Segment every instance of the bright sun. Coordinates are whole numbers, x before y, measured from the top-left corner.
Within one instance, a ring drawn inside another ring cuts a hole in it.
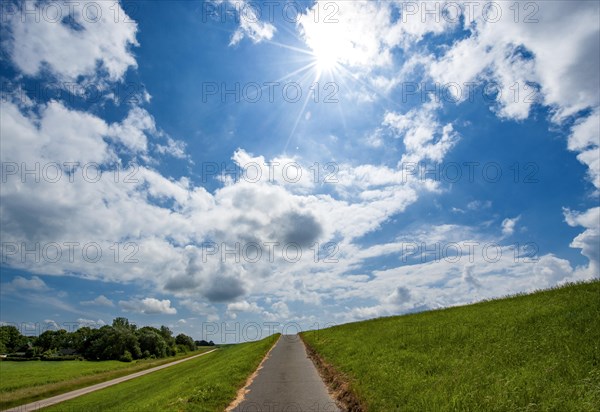
[[[338,65],[342,63],[355,52],[352,48],[351,43],[347,37],[349,33],[346,33],[334,24],[316,24],[308,26],[306,40],[312,52],[316,69],[320,72],[332,72]]]
[[[331,72],[339,62],[340,52],[339,48],[336,48],[335,42],[329,41],[325,41],[313,48],[313,53],[315,61],[315,65],[320,72]]]

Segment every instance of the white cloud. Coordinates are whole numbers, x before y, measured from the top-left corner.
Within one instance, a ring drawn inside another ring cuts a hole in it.
[[[249,302],[245,300],[237,302],[230,303],[227,305],[226,312],[227,316],[231,319],[236,319],[239,313],[243,313],[260,314],[265,313],[262,307],[258,306],[256,302]]]
[[[484,201],[474,200],[476,201],[472,201],[467,204],[467,209],[470,210],[476,211],[478,210],[490,208],[492,206],[492,202],[488,200],[489,201]]]
[[[485,244],[498,244],[491,239],[487,241],[480,240],[470,253],[466,245],[475,241],[460,242],[463,252],[458,258],[451,256],[441,256],[428,262],[407,264],[389,269],[373,271],[370,280],[347,285],[336,293],[339,305],[347,302],[353,306],[346,308],[346,313],[338,312],[334,316],[339,322],[346,322],[369,318],[402,314],[407,312],[427,310],[451,306],[468,304],[477,301],[546,288],[569,281],[586,280],[595,276],[591,273],[574,270],[567,261],[551,254],[535,257],[516,255],[512,245],[502,246],[489,246],[487,256],[484,250]],[[390,294],[390,285],[398,284],[400,280],[403,284],[394,288]],[[379,302],[373,302],[373,297],[382,296]]]
[[[145,298],[143,299],[135,299],[127,301],[119,301],[119,304],[124,310],[132,312],[147,314],[176,314],[177,310],[171,306],[171,301],[168,299],[160,300],[153,298]]]
[[[153,117],[145,110],[138,107],[134,107],[130,111],[125,119],[121,122],[110,125],[106,133],[117,142],[122,144],[134,153],[147,151],[147,138],[145,133],[148,132],[153,134],[157,133],[156,127]]]
[[[361,307],[347,308],[349,315],[348,319],[356,320],[369,319],[377,318],[388,314],[387,308],[382,305],[377,306],[367,307]]]
[[[111,174],[93,184],[77,180],[71,183],[66,180],[52,184],[22,184],[19,179],[9,179],[2,192],[3,226],[7,239],[37,239],[57,242],[90,240],[97,232],[110,241],[102,244],[103,250],[110,250],[113,239],[129,239],[135,234],[137,264],[115,263],[112,255],[96,264],[63,262],[51,266],[53,273],[78,272],[94,278],[119,282],[146,280],[159,292],[168,291],[180,298],[181,305],[211,321],[219,320],[218,311],[206,301],[231,302],[230,314],[245,309],[270,319],[288,318],[287,302],[294,301],[316,304],[327,299],[345,300],[366,295],[387,297],[379,310],[357,305],[360,314],[387,313],[465,301],[470,277],[456,274],[461,284],[454,299],[439,296],[422,286],[401,283],[409,291],[410,301],[398,288],[391,294],[388,283],[380,289],[377,281],[369,281],[367,276],[347,276],[348,271],[360,268],[365,259],[399,252],[403,238],[394,243],[365,249],[353,244],[354,240],[380,227],[388,219],[416,201],[422,191],[436,190],[437,186],[403,176],[401,170],[372,165],[343,165],[331,193],[320,195],[310,181],[300,182],[298,188],[283,179],[230,182],[211,193],[185,179],[171,180],[143,166],[135,174],[138,183],[115,183]],[[325,242],[335,240],[339,247],[336,265],[314,260],[314,253],[307,247],[300,262],[291,264],[281,257],[281,248],[275,248],[275,260],[264,259],[256,263],[232,259],[222,260],[220,251],[203,260],[201,243],[207,239],[214,240],[219,248],[254,242],[286,242],[294,239],[309,245],[313,241]],[[6,153],[9,159],[42,159],[48,154],[37,145],[39,132],[33,121],[8,103],[4,103],[2,130],[13,130],[8,136],[22,136],[32,141],[28,151],[21,151],[15,146]],[[84,116],[60,107],[42,114],[41,123],[59,123],[45,116],[75,117],[80,119],[79,129],[83,131],[78,145],[71,146],[74,158],[87,153],[87,142],[96,143],[108,128],[91,115]],[[118,302],[123,309],[143,313],[176,313],[170,301],[147,298]],[[456,227],[449,226],[428,232],[429,239],[469,238],[469,234]],[[238,149],[233,158],[242,167],[269,160]],[[249,302],[248,298],[271,295],[278,303],[268,312]],[[397,280],[404,273],[428,273],[421,265],[409,265],[393,283],[399,287]],[[490,274],[478,266],[477,280],[486,292],[484,278]],[[433,268],[441,276],[454,273],[451,265]],[[32,226],[15,225],[32,219],[18,217],[29,212],[36,223]],[[496,295],[509,289],[491,288],[482,297]],[[29,211],[23,205],[38,205],[45,213]],[[48,265],[30,266],[31,271],[48,271]],[[158,206],[151,199],[162,199],[172,206]],[[281,162],[296,161],[306,171],[301,160],[280,157]],[[76,209],[64,210],[59,205],[77,204]],[[71,225],[59,224],[67,219]]]
[[[107,132],[107,126],[104,121],[93,115],[78,111],[72,111],[55,101],[51,101],[46,105],[39,107],[40,113],[39,117],[32,114],[24,115],[14,104],[7,102],[1,102],[2,136],[14,136],[3,141],[3,149],[0,155],[3,162],[18,161],[33,165],[37,162],[57,162],[61,165],[65,162],[72,162],[76,161],[82,164],[96,163],[101,164],[115,159],[115,155],[103,139]]]
[[[596,110],[588,116],[578,120],[572,128],[571,133],[568,139],[568,150],[579,152],[577,159],[588,167],[588,175],[590,180],[597,190],[600,190],[600,109],[596,107]]]
[[[48,290],[49,288],[43,280],[37,276],[33,276],[29,279],[21,276],[15,276],[11,282],[2,284],[2,292],[9,292],[21,290],[26,291],[32,291],[39,292]]]
[[[401,164],[413,163],[417,163],[427,159],[437,163],[441,162],[447,153],[458,141],[459,135],[454,131],[451,123],[442,126],[437,119],[436,112],[441,106],[432,99],[419,108],[411,110],[404,114],[400,114],[393,112],[386,113],[384,120],[384,125],[389,126],[402,137],[406,152],[402,157]]]
[[[226,0],[236,11],[239,21],[239,26],[232,36],[229,45],[232,46],[239,44],[244,37],[248,37],[253,43],[259,43],[263,41],[272,39],[277,29],[270,23],[261,21],[260,16],[256,11],[257,9],[257,5],[246,0]]]
[[[180,300],[180,304],[190,311],[195,314],[200,315],[205,317],[207,322],[214,322],[219,321],[220,317],[215,307],[204,302],[198,301],[189,298]]]
[[[410,291],[405,287],[396,287],[391,294],[386,297],[386,301],[392,304],[397,306],[401,306],[405,305],[409,303],[412,297]]]
[[[99,295],[99,296],[92,300],[88,301],[81,301],[80,304],[85,305],[92,305],[109,307],[113,307],[114,305],[112,301],[105,296],[103,295]]]
[[[579,3],[575,6],[569,1],[536,2],[537,11],[533,17],[538,22],[530,23],[514,18],[509,3],[499,3],[503,17],[496,22],[485,18],[483,13],[472,13],[472,20],[465,19],[465,27],[471,35],[454,43],[440,59],[433,58],[427,67],[434,81],[446,84],[454,82],[463,85],[470,82],[493,81],[500,83],[502,93],[498,99],[498,115],[516,120],[527,118],[532,105],[537,100],[556,109],[555,119],[560,120],[579,111],[599,104],[597,89],[599,82],[598,52],[599,48],[598,31],[599,4],[592,2]],[[539,84],[541,88],[540,94],[527,87],[529,83]],[[532,54],[529,58],[524,50]],[[519,95],[514,95],[518,87]]]
[[[317,1],[306,13],[300,16],[298,24],[304,39],[317,56],[332,54],[335,61],[351,66],[365,67],[388,66],[392,61],[390,51],[384,40],[385,33],[389,27],[389,8],[380,3],[364,2],[325,2]]]
[[[379,128],[369,135],[367,137],[365,140],[365,144],[371,147],[375,148],[379,148],[384,144],[384,140],[382,134],[382,129]]]
[[[170,137],[167,137],[167,141],[165,145],[157,144],[156,148],[159,153],[164,154],[168,154],[176,158],[181,159],[185,159],[189,157],[186,153],[186,144],[184,141],[176,140]]]
[[[540,257],[538,262],[534,265],[533,272],[537,278],[535,283],[540,289],[554,286],[561,283],[566,280],[570,280],[573,275],[573,269],[567,260],[558,258],[551,254]]]
[[[288,318],[290,315],[289,307],[286,303],[282,301],[279,301],[272,304],[271,307],[273,309],[274,313],[278,318],[283,319]]]
[[[572,240],[570,247],[581,249],[581,254],[585,256],[589,259],[589,263],[588,270],[591,275],[595,277],[599,277],[600,263],[600,207],[593,207],[582,213],[565,209],[564,212],[565,220],[570,226],[575,227],[581,226],[587,229]]]
[[[3,233],[8,241],[77,242],[97,241],[107,253],[116,241],[133,241],[133,249],[122,250],[118,262],[111,253],[98,263],[62,261],[52,265],[13,262],[33,272],[54,274],[81,273],[88,278],[125,282],[144,280],[158,292],[170,291],[184,308],[217,322],[218,310],[207,302],[231,302],[226,307],[231,315],[244,311],[276,320],[290,316],[287,302],[296,301],[314,305],[331,300],[354,305],[364,294],[380,300],[359,305],[351,312],[360,317],[449,305],[573,279],[574,273],[566,261],[548,254],[534,264],[510,261],[515,252],[503,247],[503,260],[491,263],[479,257],[463,267],[445,261],[407,265],[371,273],[358,273],[366,259],[386,255],[419,259],[400,252],[410,233],[387,244],[361,247],[354,242],[381,227],[392,217],[416,202],[422,193],[439,190],[437,183],[406,177],[400,169],[371,164],[347,164],[340,168],[335,185],[316,184],[302,159],[279,155],[269,160],[240,149],[233,154],[234,162],[249,174],[257,163],[262,178],[252,182],[223,179],[223,186],[210,193],[186,178],[171,179],[148,167],[121,170],[121,178],[132,173],[135,182],[114,181],[113,173],[105,173],[98,182],[62,179],[59,183],[22,183],[18,177],[3,185],[1,210]],[[96,162],[107,168],[120,161],[120,145],[129,153],[143,154],[151,147],[179,158],[184,157],[184,145],[168,137],[166,145],[148,143],[147,134],[159,134],[153,119],[144,109],[132,109],[124,120],[110,124],[95,115],[70,109],[54,101],[25,112],[22,106],[4,101],[1,109],[2,162]],[[566,88],[555,83],[556,75],[541,65],[555,68],[564,77],[569,64],[580,63],[578,40],[585,40],[593,28],[580,28],[569,36],[568,46],[558,45],[561,58],[549,63],[547,51],[549,42],[523,28],[514,35],[501,34],[495,26],[466,22],[473,35],[452,45],[431,67],[430,75],[435,79],[470,81],[486,76],[508,86],[514,81],[534,81],[541,84],[544,102],[556,106],[558,119],[596,102],[590,87],[575,91],[578,79],[569,78]],[[339,62],[367,71],[390,67],[395,47],[412,48],[426,33],[439,33],[453,26],[445,21],[420,23],[420,15],[394,22],[394,5],[387,2],[339,2],[339,24],[312,26],[304,16],[300,24],[308,44],[317,49],[321,40],[337,47]],[[13,58],[25,74],[36,75],[45,64],[59,78],[95,77],[97,63],[106,69],[111,80],[120,79],[135,62],[128,49],[135,41],[135,28],[120,32],[107,49],[104,40],[90,37],[106,29],[88,28],[81,35],[59,24],[36,55],[25,41],[32,36],[40,39],[50,28],[26,25],[14,32]],[[440,163],[459,139],[451,123],[442,124],[437,114],[443,108],[433,100],[403,113],[387,112],[383,123],[402,137],[406,151],[400,163],[427,160]],[[306,247],[301,260],[293,264],[282,258],[282,247],[276,247],[274,260],[223,259],[221,251],[239,244],[295,241]],[[580,160],[589,166],[591,179],[598,188],[598,165],[592,151],[598,146],[594,126],[598,111],[574,126],[568,149],[580,152]],[[573,241],[597,268],[598,230],[591,217],[569,211],[565,214],[568,224],[585,226],[585,231]],[[271,39],[276,29],[268,23],[242,19],[230,42],[237,45],[245,36],[256,42]],[[170,300],[146,299],[120,300],[122,309],[140,313],[177,313]],[[472,239],[470,230],[446,224],[437,230],[425,230],[428,241]],[[528,115],[531,103],[500,100],[498,115],[520,120]],[[337,263],[315,262],[312,244],[333,241],[338,245]],[[87,36],[93,47],[77,56],[78,39],[55,54],[55,37]],[[296,162],[304,173],[297,183],[282,178],[282,165]],[[381,76],[374,81],[383,89],[392,90],[400,79]],[[202,243],[213,240],[219,249],[206,260]],[[504,235],[512,234],[519,217],[502,221]],[[535,54],[534,60],[518,57],[521,42]],[[267,295],[272,297],[266,310],[250,300]],[[278,162],[273,181],[265,163]],[[477,210],[488,206],[471,202],[466,209]],[[122,261],[134,249],[135,264]],[[366,142],[381,147],[379,134]],[[406,65],[416,65],[419,59],[413,55]],[[101,297],[85,303],[107,304]],[[580,66],[573,66],[573,76],[580,75]],[[500,35],[498,45],[491,40]],[[564,24],[573,25],[571,16]],[[328,36],[318,37],[324,29]]]
[[[514,233],[516,225],[520,219],[522,217],[518,216],[514,218],[505,218],[502,222],[502,234],[505,236],[510,236]]]
[[[94,320],[82,318],[78,318],[80,319],[77,319],[78,325],[79,328],[83,327],[98,328],[106,325],[106,323],[102,319]]]
[[[51,319],[46,319],[42,322],[46,325],[44,325],[44,330],[58,330],[63,329],[57,322]]]
[[[227,310],[231,312],[239,312],[260,313],[263,309],[257,305],[256,302],[249,303],[249,302],[244,300],[237,302],[229,303],[227,306]]]
[[[10,33],[7,43],[10,56],[17,67],[26,75],[36,76],[46,67],[62,81],[76,82],[79,76],[95,79],[98,74],[98,68],[107,73],[108,79],[112,81],[121,80],[129,67],[138,67],[130,48],[136,45],[137,24],[130,19],[118,3],[87,1],[73,2],[71,17],[78,29],[60,21],[54,21],[55,11],[57,16],[67,17],[71,6],[56,1],[51,11],[44,2],[27,3],[26,8],[32,12],[28,15],[6,13],[7,23]]]
[[[477,280],[475,274],[474,276],[475,269],[474,265],[465,265],[463,271],[462,276],[462,280],[471,286],[476,288],[480,288],[481,287],[481,283]]]
[[[298,18],[298,27],[306,43],[317,56],[325,56],[343,65],[368,72],[378,68],[390,67],[393,61],[392,51],[398,47],[407,48],[416,43],[429,33],[441,33],[453,24],[445,19],[437,19],[433,16],[424,16],[417,14],[405,13],[402,18],[395,20],[393,16],[403,4],[399,2],[341,1],[318,0]]]

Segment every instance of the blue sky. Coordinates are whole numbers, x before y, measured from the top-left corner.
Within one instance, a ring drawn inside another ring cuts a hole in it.
[[[251,2],[229,0],[209,2],[81,2],[72,8],[60,2],[2,2],[1,80],[2,243],[0,320],[32,333],[49,328],[107,324],[118,315],[142,325],[168,325],[174,330],[218,342],[254,339],[253,327],[284,332],[460,304],[599,277],[600,208],[599,7],[597,2],[431,2],[426,10],[421,2]]]

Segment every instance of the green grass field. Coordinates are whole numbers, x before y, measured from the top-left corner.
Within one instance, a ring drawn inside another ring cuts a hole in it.
[[[253,373],[267,352],[275,342],[279,335],[274,335],[260,341],[222,347],[217,351],[190,361],[159,371],[44,409],[44,411],[204,411],[223,411],[235,397],[237,392],[244,384],[249,375]]]
[[[459,307],[342,325],[322,330],[303,333],[303,339],[346,380],[352,393],[367,411],[600,411],[600,281],[535,293]]]
[[[10,407],[27,403],[129,374],[204,352],[213,348],[207,347],[184,355],[159,359],[140,360],[132,363],[126,363],[118,361],[32,361],[22,362],[4,361],[0,362],[0,409],[6,409]]]

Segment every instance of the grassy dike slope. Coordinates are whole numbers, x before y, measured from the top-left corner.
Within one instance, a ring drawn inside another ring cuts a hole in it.
[[[45,411],[207,411],[223,411],[236,396],[238,389],[244,385],[248,376],[254,372],[267,352],[276,341],[279,335],[274,335],[259,341],[225,346],[214,352],[190,361],[122,383],[43,409]]]
[[[600,406],[600,280],[524,295],[459,307],[348,324],[302,334],[303,339],[320,357],[336,371],[335,375],[347,384],[350,392],[360,405],[358,410],[379,411],[451,411],[456,410],[519,411],[598,411]]]

